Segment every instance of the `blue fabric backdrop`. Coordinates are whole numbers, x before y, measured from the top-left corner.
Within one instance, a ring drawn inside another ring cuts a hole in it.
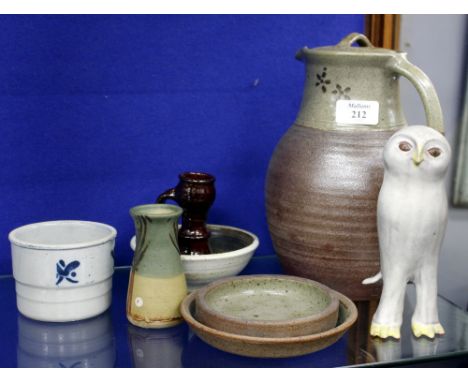
[[[347,33],[363,30],[363,15],[325,15],[225,16],[169,15],[0,16],[0,127],[0,273],[11,273],[11,262],[8,232],[21,225],[45,220],[76,219],[99,221],[113,225],[118,231],[116,251],[117,265],[129,264],[132,256],[128,243],[133,233],[133,223],[127,211],[134,205],[153,202],[158,193],[177,184],[177,173],[189,170],[210,172],[216,176],[217,199],[208,218],[211,223],[233,225],[255,232],[262,241],[257,254],[271,254],[273,250],[267,228],[264,205],[264,181],[269,159],[276,144],[295,118],[301,100],[304,78],[304,66],[294,59],[295,52],[303,46],[335,45]]]

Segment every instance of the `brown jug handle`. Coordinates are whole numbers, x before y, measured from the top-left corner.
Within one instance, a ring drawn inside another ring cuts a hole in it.
[[[370,41],[364,34],[358,33],[351,33],[340,41],[338,45],[338,46],[343,47],[350,47],[355,43],[359,45],[361,47],[374,47],[372,43]]]
[[[406,57],[406,53],[396,53],[389,62],[390,69],[396,73],[405,77],[414,85],[420,96],[425,110],[427,125],[433,128],[443,134],[444,130],[443,115],[439,99],[434,86],[428,76],[419,68],[408,61]]]
[[[168,190],[159,195],[156,201],[156,203],[165,203],[166,200],[170,199],[176,201],[175,194],[175,188],[172,188]]]

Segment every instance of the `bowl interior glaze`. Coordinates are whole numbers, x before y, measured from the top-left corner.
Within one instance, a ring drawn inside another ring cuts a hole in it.
[[[331,296],[327,291],[315,285],[292,279],[269,277],[265,278],[242,278],[222,284],[207,292],[204,298],[208,308],[227,317],[243,320],[266,321],[276,321],[295,320],[309,317],[319,314],[331,304]]]
[[[210,231],[209,246],[210,246],[211,254],[186,255],[182,254],[182,258],[188,260],[196,260],[221,259],[220,256],[231,255],[240,255],[249,250],[254,251],[258,246],[259,242],[257,236],[247,231],[234,227],[219,225],[209,225],[207,226]],[[136,238],[134,235],[129,243],[133,251],[135,250],[136,242]]]
[[[239,250],[244,248],[250,245],[254,242],[255,238],[253,236],[246,233],[240,230],[234,229],[228,227],[218,226],[219,227],[207,226],[212,229],[210,230],[211,235],[209,239],[209,246],[211,250],[212,254],[231,252]]]

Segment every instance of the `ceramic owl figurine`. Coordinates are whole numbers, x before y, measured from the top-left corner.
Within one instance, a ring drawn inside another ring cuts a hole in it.
[[[384,338],[389,337],[400,338],[400,328],[402,321],[405,290],[408,282],[415,283],[417,303],[412,318],[412,331],[416,337],[425,336],[432,338],[437,334],[444,334],[444,330],[439,322],[437,306],[437,278],[438,258],[447,222],[448,204],[444,181],[451,157],[451,148],[444,136],[435,130],[426,126],[408,126],[395,133],[386,143],[383,156],[385,169],[383,182],[378,199],[377,216],[380,256],[381,272],[375,276],[364,280],[363,284],[371,284],[383,278],[383,289],[379,305],[373,318],[370,330],[370,335]]]

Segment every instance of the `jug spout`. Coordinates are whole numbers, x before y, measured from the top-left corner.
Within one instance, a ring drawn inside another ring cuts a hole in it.
[[[295,57],[298,61],[304,61],[305,57],[305,51],[309,49],[307,46],[304,46],[304,47],[300,49],[296,52]]]

